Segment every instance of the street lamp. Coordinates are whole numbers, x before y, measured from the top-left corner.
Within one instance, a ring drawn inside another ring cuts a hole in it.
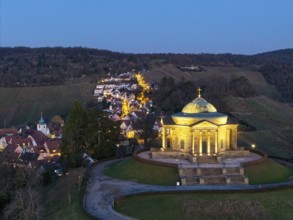
[[[251,146],[253,149],[257,146],[255,144],[251,144]]]
[[[118,158],[120,154],[120,158],[121,157],[120,146],[120,144],[116,144],[116,154]]]

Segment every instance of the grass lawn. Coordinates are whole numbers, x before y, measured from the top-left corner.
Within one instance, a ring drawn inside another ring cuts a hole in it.
[[[273,183],[278,182],[287,181],[290,176],[293,176],[293,169],[286,167],[275,162],[271,160],[266,160],[264,163],[257,165],[245,168],[245,173],[249,178],[250,185],[251,184],[260,184]]]
[[[108,166],[105,170],[104,174],[111,177],[119,179],[128,180],[133,180],[141,183],[157,185],[175,185],[179,179],[178,170],[175,168],[171,168],[163,167],[152,165],[138,161],[132,158],[130,158]],[[287,181],[290,176],[293,176],[293,170],[279,164],[271,160],[264,161],[264,163],[250,167],[245,168],[245,174],[249,179],[250,184],[260,184],[273,183],[278,182]]]
[[[44,196],[45,200],[43,205],[44,207],[44,219],[53,220],[51,219],[74,220],[93,220],[90,216],[86,215],[82,208],[81,204],[79,183],[84,174],[85,170],[84,168],[79,168],[81,169],[72,170],[68,176],[61,177],[55,182],[51,184],[44,189]]]
[[[162,219],[174,220],[181,219],[242,219],[258,220],[265,219],[293,219],[293,214],[292,210],[293,206],[293,189],[270,192],[252,193],[237,193],[225,194],[219,193],[215,194],[211,193],[200,193],[152,195],[146,195],[127,198],[122,200],[114,207],[116,211],[142,220],[145,219],[153,219],[151,220]]]
[[[128,180],[134,180],[140,183],[150,184],[157,185],[176,185],[176,182],[179,181],[179,176],[177,168],[171,168],[153,165],[137,161],[132,158],[127,159],[111,165],[105,169],[104,174],[111,177],[119,179]]]

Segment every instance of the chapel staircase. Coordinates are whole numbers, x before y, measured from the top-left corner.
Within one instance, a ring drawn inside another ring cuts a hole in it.
[[[248,178],[244,174],[244,168],[240,167],[240,165],[235,165],[213,164],[187,165],[178,164],[179,175],[181,180],[181,184],[189,186],[192,185],[231,185],[248,184]]]
[[[200,164],[216,164],[218,163],[217,160],[216,156],[211,156],[203,155],[199,157],[197,157],[197,163]]]

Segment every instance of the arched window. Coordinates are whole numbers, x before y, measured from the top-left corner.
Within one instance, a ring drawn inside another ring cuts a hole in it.
[[[184,149],[184,140],[182,140],[181,139],[180,144],[181,149]]]

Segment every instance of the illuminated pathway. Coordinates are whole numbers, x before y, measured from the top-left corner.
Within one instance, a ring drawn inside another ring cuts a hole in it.
[[[211,185],[182,186],[160,186],[141,184],[135,182],[119,180],[104,176],[103,171],[105,167],[112,163],[116,162],[123,159],[114,160],[103,162],[99,164],[92,168],[90,172],[90,179],[87,185],[86,192],[85,192],[83,205],[86,212],[95,217],[99,219],[109,219],[113,220],[124,219],[134,219],[115,212],[112,207],[115,197],[119,196],[143,193],[146,192],[190,191],[225,191],[264,190],[272,189],[276,188],[289,186],[293,186],[293,180],[287,182],[270,184],[258,185],[219,185],[215,186]]]

